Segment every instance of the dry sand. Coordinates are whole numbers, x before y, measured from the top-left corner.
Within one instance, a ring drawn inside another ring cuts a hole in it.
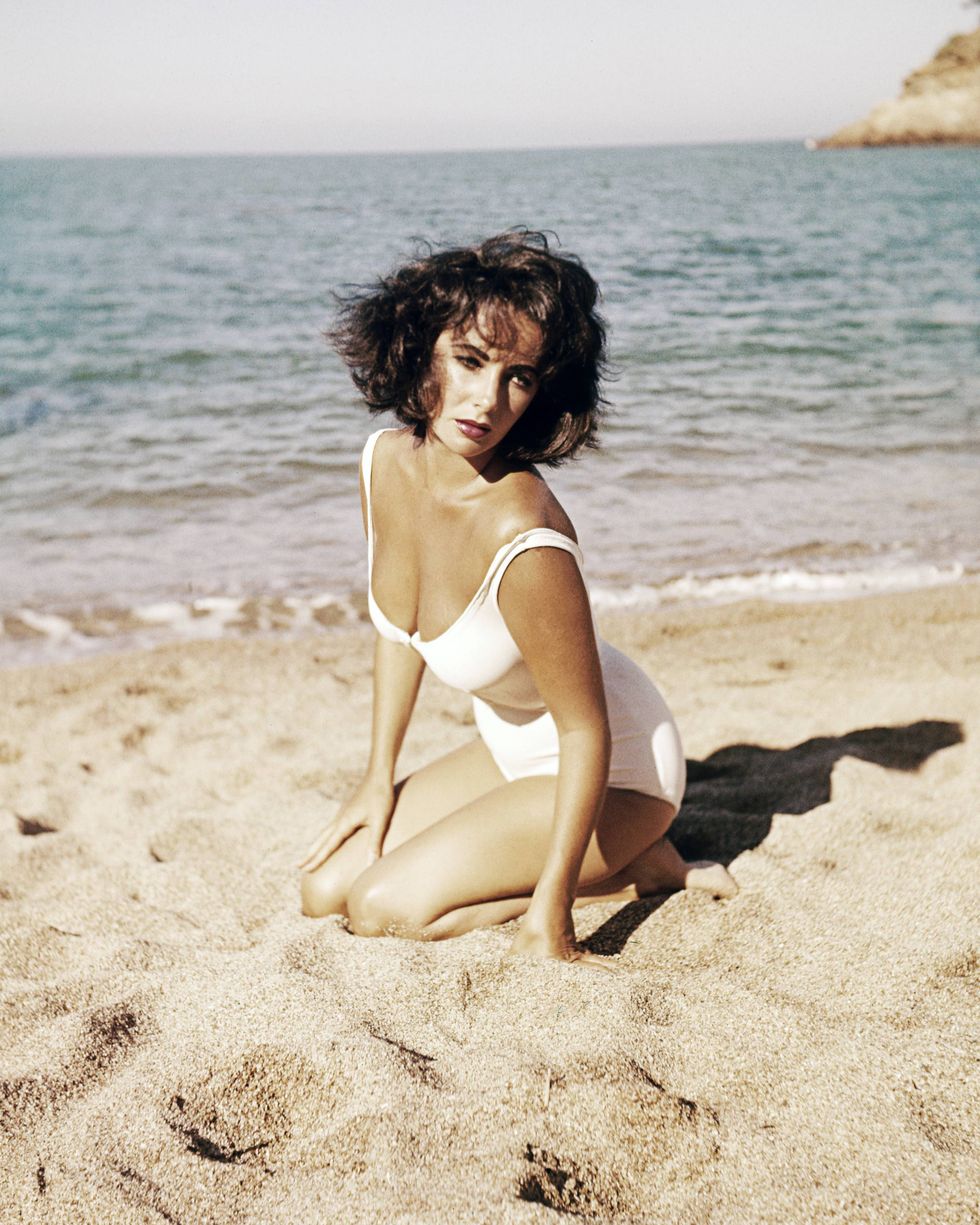
[[[505,927],[434,945],[352,937],[341,920],[300,917],[293,864],[356,776],[367,749],[370,630],[339,630],[303,640],[202,643],[0,674],[0,1116],[0,1218],[5,1222],[555,1222],[562,1214],[613,1222],[977,1222],[978,1044],[980,585],[965,584],[904,595],[811,606],[753,604],[605,619],[606,636],[641,660],[669,696],[684,737],[693,776],[676,840],[689,855],[730,859],[743,891],[730,903],[692,895],[577,910],[579,937],[617,958],[618,974],[501,959],[512,934]],[[473,734],[465,699],[428,684],[403,761],[409,767]]]

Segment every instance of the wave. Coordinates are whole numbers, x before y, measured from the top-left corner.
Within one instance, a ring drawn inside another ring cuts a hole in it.
[[[16,666],[121,650],[147,648],[167,642],[261,635],[302,635],[368,624],[366,592],[354,591],[341,594],[323,592],[291,595],[215,595],[187,600],[164,600],[127,606],[86,606],[74,609],[14,608],[0,614],[0,666]],[[957,563],[946,566],[917,565],[844,571],[810,571],[797,567],[762,572],[707,576],[686,574],[658,584],[594,588],[590,597],[597,612],[622,609],[640,610],[671,606],[718,604],[751,599],[776,601],[842,599],[948,584],[976,576]]]
[[[592,593],[592,603],[598,609],[657,607],[670,604],[714,604],[750,599],[777,600],[846,599],[871,594],[911,590],[957,582],[968,576],[965,567],[958,562],[945,566],[919,565],[845,571],[811,571],[795,567],[780,570],[713,576],[682,575],[658,585],[634,585],[628,588],[595,588]]]
[[[341,596],[325,593],[298,595],[208,596],[187,601],[165,600],[130,606],[106,605],[54,610],[20,607],[0,613],[0,667],[66,659],[111,651],[148,648],[165,642],[240,637],[258,634],[295,634],[359,624],[367,618],[366,596],[356,592]]]

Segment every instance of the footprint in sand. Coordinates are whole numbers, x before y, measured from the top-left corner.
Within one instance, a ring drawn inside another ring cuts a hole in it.
[[[720,1121],[716,1110],[668,1087],[658,1076],[631,1059],[615,1059],[588,1064],[580,1060],[566,1068],[549,1069],[541,1107],[543,1113],[538,1138],[526,1147],[527,1167],[519,1181],[518,1196],[559,1210],[584,1215],[623,1215],[632,1220],[641,1215],[642,1205],[652,1203],[666,1186],[692,1177],[719,1154]],[[617,1180],[623,1170],[629,1171],[628,1185],[636,1190],[634,1203]],[[608,1170],[600,1154],[617,1151],[617,1171]]]
[[[0,1080],[0,1133],[31,1128],[42,1115],[63,1109],[76,1098],[99,1085],[154,1029],[148,1014],[134,1002],[119,1002],[92,1010],[82,1018],[67,1059],[59,1069],[40,1071]]]
[[[597,1165],[573,1160],[566,1156],[560,1156],[547,1149],[528,1144],[524,1153],[524,1167],[518,1179],[517,1198],[526,1202],[541,1204],[557,1212],[595,1219],[605,1219],[628,1216],[634,1219],[635,1207],[626,1194],[620,1179],[611,1171],[601,1171]]]
[[[162,1102],[162,1114],[167,1125],[180,1139],[183,1147],[204,1160],[227,1164],[263,1165],[265,1150],[300,1136],[321,1131],[325,1120],[331,1119],[346,1095],[348,1078],[341,1053],[324,1051],[324,1063],[316,1065],[297,1053],[268,1045],[259,1045],[244,1052],[239,1059],[214,1063],[181,1085]]]

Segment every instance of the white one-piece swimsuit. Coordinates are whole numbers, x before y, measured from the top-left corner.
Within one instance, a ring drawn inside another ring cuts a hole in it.
[[[526,549],[549,547],[570,552],[582,566],[581,548],[569,537],[551,528],[534,528],[521,533],[497,551],[478,590],[460,616],[440,636],[427,641],[392,624],[375,601],[371,584],[374,544],[371,492],[372,459],[377,441],[385,429],[369,436],[362,455],[362,473],[367,507],[369,612],[374,626],[383,637],[416,649],[429,667],[445,684],[472,694],[476,727],[505,780],[558,773],[559,742],[556,724],[544,704],[498,606],[498,589],[509,562]],[[661,694],[642,670],[622,653],[597,637],[612,740],[609,785],[660,798],[679,808],[685,785],[685,760],[675,723]]]

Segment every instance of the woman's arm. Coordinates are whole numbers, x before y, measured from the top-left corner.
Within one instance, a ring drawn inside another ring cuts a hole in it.
[[[379,634],[376,639],[374,656],[372,732],[371,749],[365,777],[391,789],[398,755],[413,711],[425,665],[420,655],[410,646],[386,639]],[[369,492],[365,487],[363,469],[359,481],[363,526],[371,548],[370,536],[372,525],[369,510]],[[376,852],[380,856],[380,842]]]
[[[394,772],[398,756],[417,696],[425,663],[413,648],[386,639],[377,634],[374,658],[372,735],[369,759],[365,774],[350,798],[343,804],[333,822],[312,846],[298,867],[308,872],[316,871],[354,832],[363,827],[369,830],[371,856],[379,858],[395,804]]]
[[[556,724],[560,748],[553,829],[548,853],[512,951],[570,959],[582,956],[575,943],[571,912],[583,860],[606,794],[611,744],[601,671],[588,596],[576,560],[568,551],[539,547],[519,555],[509,566],[500,587],[499,604],[509,629]]]
[[[386,639],[378,633],[375,645],[373,679],[373,702],[371,748],[365,776],[392,784],[398,755],[415,705],[425,665],[421,656],[413,647]]]
[[[359,828],[366,827],[370,833],[372,856],[380,857],[384,839],[394,807],[394,773],[398,756],[416,701],[425,665],[420,655],[411,646],[389,640],[377,634],[374,653],[371,749],[365,774],[354,793],[340,809],[330,827],[312,846],[299,867],[311,872],[320,867],[338,847]],[[362,474],[360,483],[363,521],[366,533],[370,531],[367,497]]]

